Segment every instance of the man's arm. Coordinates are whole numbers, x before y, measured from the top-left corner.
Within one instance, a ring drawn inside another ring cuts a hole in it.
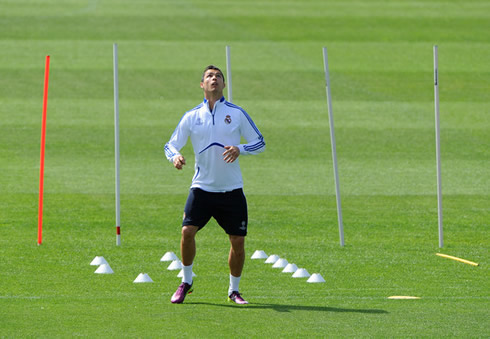
[[[242,111],[243,115],[241,121],[241,133],[247,142],[246,144],[241,144],[237,146],[239,150],[240,154],[245,154],[252,155],[262,153],[265,149],[265,142],[263,137],[259,130],[249,115],[244,111]]]
[[[185,158],[180,154],[180,150],[184,147],[188,139],[189,135],[189,131],[187,127],[187,120],[184,115],[184,117],[179,123],[172,135],[169,141],[165,144],[164,148],[165,154],[168,160],[173,163],[174,167],[180,170],[185,164]]]

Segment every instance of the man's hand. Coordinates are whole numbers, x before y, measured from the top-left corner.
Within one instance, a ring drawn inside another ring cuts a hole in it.
[[[228,163],[232,163],[233,162],[237,159],[240,154],[240,151],[238,147],[236,146],[225,146],[226,151],[223,153],[224,161]]]
[[[186,164],[185,159],[182,155],[177,155],[173,160],[174,167],[178,169],[179,170],[181,170],[185,164]]]

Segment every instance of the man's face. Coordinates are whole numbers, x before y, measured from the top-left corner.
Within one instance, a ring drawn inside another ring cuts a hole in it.
[[[223,90],[225,86],[223,75],[219,70],[213,69],[209,69],[204,73],[203,80],[202,80],[200,85],[202,89],[206,92],[213,93],[213,92],[218,93],[222,93]]]

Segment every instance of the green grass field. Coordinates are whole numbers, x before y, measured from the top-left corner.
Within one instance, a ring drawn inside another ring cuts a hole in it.
[[[486,1],[301,1],[103,0],[0,0],[0,337],[488,337],[490,333],[489,235],[490,205],[490,3]],[[202,69],[211,62],[225,69],[225,45],[231,45],[233,73],[233,101],[248,110],[266,139],[266,153],[240,159],[249,207],[248,259],[257,248],[275,254],[324,277],[327,283],[311,285],[256,260],[247,259],[240,289],[251,304],[243,308],[226,303],[229,243],[225,234],[213,220],[198,236],[195,289],[183,305],[172,305],[169,300],[179,283],[176,271],[168,271],[159,258],[167,251],[179,252],[180,220],[194,167],[190,141],[183,151],[189,161],[184,171],[176,171],[166,160],[162,149],[183,113],[203,100],[199,82]],[[114,153],[112,43],[119,46],[122,247],[115,246]],[[328,47],[346,246],[340,248],[338,230],[322,57],[323,46]],[[432,46],[439,45],[442,180],[445,248],[438,248],[433,70]],[[51,56],[46,148],[43,245],[37,246],[39,165],[44,57]],[[97,275],[89,264],[98,254],[106,258],[115,272],[111,275]],[[481,263],[476,267],[436,256],[437,251]],[[141,271],[149,274],[154,284],[132,284]],[[391,295],[419,296],[420,300],[388,300]]]

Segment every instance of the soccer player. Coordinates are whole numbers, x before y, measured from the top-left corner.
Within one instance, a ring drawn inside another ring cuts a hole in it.
[[[195,237],[198,231],[204,227],[213,216],[228,235],[231,245],[228,261],[230,270],[230,281],[227,300],[239,304],[248,304],[239,293],[239,284],[245,260],[245,237],[247,233],[248,220],[247,203],[243,191],[243,183],[238,158],[241,155],[259,154],[265,150],[265,143],[262,135],[246,111],[240,107],[226,101],[223,95],[225,84],[223,74],[218,67],[211,65],[204,70],[200,85],[204,93],[204,101],[196,107],[184,114],[165,147],[166,158],[180,171],[186,163],[185,158],[178,152],[183,148],[190,136],[195,156],[195,172],[185,207],[180,244],[183,267],[183,275],[182,282],[171,298],[171,303],[182,303],[187,295],[193,291],[192,267],[196,253]],[[240,143],[242,137],[247,141],[244,145]]]

